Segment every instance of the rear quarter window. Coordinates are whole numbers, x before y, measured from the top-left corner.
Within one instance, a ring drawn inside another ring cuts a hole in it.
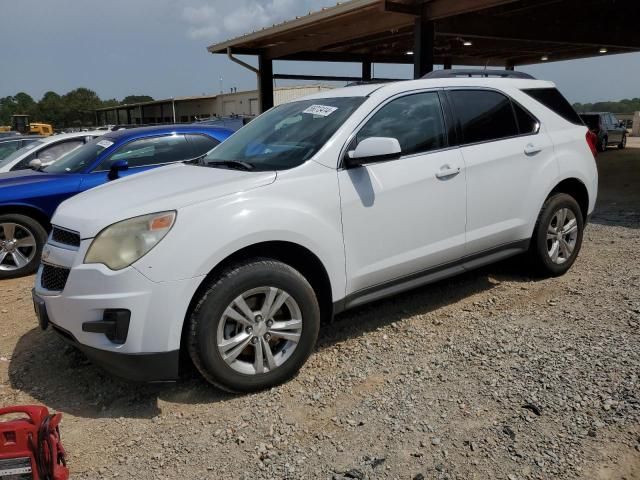
[[[536,88],[534,89],[523,89],[523,92],[528,95],[554,112],[569,122],[576,125],[584,125],[582,119],[565,98],[556,88]]]
[[[474,90],[452,90],[447,93],[460,124],[464,143],[468,144],[491,141],[517,136],[519,131],[510,99],[498,92],[489,90],[472,89]]]

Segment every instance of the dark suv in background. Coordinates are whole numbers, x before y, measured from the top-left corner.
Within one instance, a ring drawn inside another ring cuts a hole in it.
[[[604,152],[609,145],[614,145],[621,149],[626,148],[627,136],[627,131],[623,121],[619,121],[612,113],[604,112],[589,112],[580,114],[581,118],[590,130],[597,135],[598,139],[597,147],[599,151]]]

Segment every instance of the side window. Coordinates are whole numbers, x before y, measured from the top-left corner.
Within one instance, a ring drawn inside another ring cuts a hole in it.
[[[20,161],[11,168],[11,171],[24,170],[30,168],[29,164],[32,160],[36,158],[36,157],[35,153],[32,153]]]
[[[63,155],[83,145],[85,141],[82,139],[75,140],[71,140],[54,144],[54,145],[44,148],[37,153],[38,159],[42,161],[43,164],[54,162]]]
[[[22,148],[21,141],[13,141],[7,142],[0,143],[0,160],[6,157],[18,149]]]
[[[148,138],[136,140],[128,143],[120,147],[99,165],[95,171],[102,171],[109,170],[114,162],[122,160],[127,161],[130,168],[133,168],[175,162],[192,158],[190,147],[183,135],[167,135],[167,136]]]
[[[495,140],[518,135],[518,129],[510,99],[501,93],[485,90],[452,90],[448,94],[462,129],[463,142],[468,144]]]
[[[196,134],[188,134],[186,136],[192,148],[192,158],[198,157],[208,152],[220,143],[220,142],[213,138],[206,135]]]
[[[512,102],[518,125],[519,132],[521,135],[534,134],[538,132],[539,128],[539,124],[536,118],[535,118],[528,112],[522,107],[518,103]]]
[[[367,138],[374,137],[389,137],[396,138],[400,144],[403,155],[425,152],[445,147],[446,143],[445,127],[439,98],[437,92],[427,92],[402,97],[391,101],[376,112],[373,116],[358,133],[356,139],[356,144]]]

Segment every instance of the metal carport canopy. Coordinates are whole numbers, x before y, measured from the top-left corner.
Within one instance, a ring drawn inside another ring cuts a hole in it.
[[[434,65],[501,66],[511,68],[521,65],[640,51],[640,35],[638,31],[640,16],[640,1],[636,0],[353,0],[208,47],[210,53],[258,55],[259,61],[258,78],[263,110],[273,106],[273,78],[286,78],[320,80],[371,80],[371,63],[413,64],[416,79],[432,70]],[[362,63],[362,75],[357,78],[303,75],[273,75],[272,60],[287,60],[357,62]]]

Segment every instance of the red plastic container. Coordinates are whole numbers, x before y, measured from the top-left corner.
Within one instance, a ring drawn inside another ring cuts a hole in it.
[[[65,453],[60,441],[58,426],[61,419],[61,414],[50,415],[48,409],[42,406],[15,406],[0,409],[0,478],[4,476],[13,475],[9,478],[41,480],[49,479],[54,480],[66,480],[70,477],[64,459]],[[25,417],[4,421],[1,417],[12,414],[24,414]],[[39,471],[38,464],[46,467],[43,471]]]

